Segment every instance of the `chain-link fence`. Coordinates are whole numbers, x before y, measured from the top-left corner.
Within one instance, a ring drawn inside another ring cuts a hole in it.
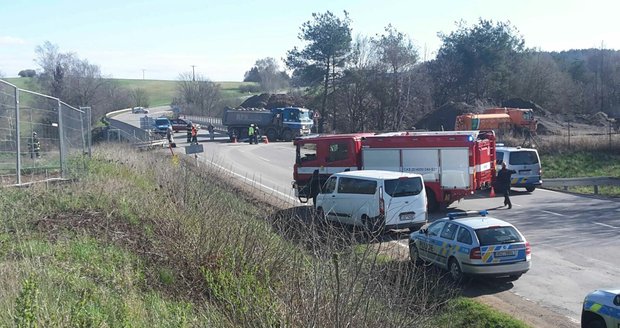
[[[0,80],[0,181],[1,185],[14,184],[21,184],[30,182],[61,178],[71,178],[83,171],[86,157],[90,155],[91,136],[90,131],[90,108],[75,108],[54,97],[19,88],[5,81]]]

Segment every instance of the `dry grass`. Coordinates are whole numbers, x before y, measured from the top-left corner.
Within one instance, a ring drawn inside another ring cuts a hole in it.
[[[0,210],[8,216],[0,224],[0,268],[3,278],[0,288],[0,325],[36,323],[41,326],[144,326],[156,323],[163,326],[228,326],[271,327],[275,326],[372,327],[432,326],[432,319],[458,290],[436,270],[390,259],[383,254],[384,245],[374,240],[368,248],[369,239],[362,234],[312,221],[303,208],[282,210],[255,201],[241,189],[237,189],[223,172],[194,167],[188,163],[175,166],[165,153],[134,153],[128,149],[101,147],[95,160],[88,163],[89,174],[75,184],[47,189],[41,186],[23,190],[4,190],[0,195]]]

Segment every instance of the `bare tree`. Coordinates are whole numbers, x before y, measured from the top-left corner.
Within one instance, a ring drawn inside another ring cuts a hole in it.
[[[186,107],[185,111],[192,113],[204,115],[213,115],[220,114],[215,112],[216,106],[221,101],[221,96],[220,85],[213,82],[199,74],[194,77],[191,72],[180,73],[177,85],[177,97],[181,105]]]
[[[384,78],[389,81],[385,83],[387,88],[382,90],[387,93],[383,98],[387,101],[380,109],[379,122],[379,129],[383,130],[386,126],[397,131],[401,127],[404,114],[404,110],[410,103],[412,97],[410,81],[411,75],[407,74],[413,67],[418,59],[418,53],[410,39],[404,34],[396,30],[392,25],[388,25],[385,29],[385,33],[381,35],[373,41],[378,53],[378,65],[385,73]]]
[[[149,107],[150,103],[149,95],[148,94],[146,90],[142,88],[134,88],[131,93],[135,106],[144,107]]]

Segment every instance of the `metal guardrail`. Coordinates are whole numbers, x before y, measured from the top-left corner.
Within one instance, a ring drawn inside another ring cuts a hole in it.
[[[543,184],[544,187],[560,187],[564,190],[568,190],[568,187],[583,186],[593,186],[594,190],[594,195],[599,193],[598,186],[620,186],[620,178],[616,177],[584,177],[582,178],[566,178],[544,179]]]
[[[106,118],[110,125],[110,129],[108,129],[108,139],[115,139],[109,135],[118,130],[117,135],[118,139],[126,140],[132,143],[150,142],[154,140],[159,140],[161,137],[154,135],[148,131],[122,121],[114,119],[113,117],[119,114],[125,113],[131,111],[131,107],[127,109],[123,109],[107,113]]]

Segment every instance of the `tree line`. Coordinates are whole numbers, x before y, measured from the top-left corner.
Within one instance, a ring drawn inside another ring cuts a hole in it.
[[[245,74],[244,81],[256,82],[255,86],[245,86],[249,92],[275,92],[291,87],[304,92],[309,100],[305,105],[320,112],[319,131],[386,131],[412,128],[422,116],[449,102],[465,102],[469,104],[501,105],[504,100],[518,98],[534,102],[552,112],[568,114],[591,114],[601,111],[613,116],[620,115],[620,51],[603,48],[546,52],[527,48],[517,29],[508,23],[481,19],[471,26],[461,21],[451,33],[437,35],[442,42],[435,58],[421,62],[419,51],[407,34],[390,25],[374,36],[352,35],[351,20],[346,10],[341,16],[328,12],[312,14],[311,19],[301,24],[298,37],[304,44],[302,48],[293,47],[283,58],[290,73],[280,68],[274,58],[259,59]],[[92,106],[94,120],[112,110],[134,106],[150,106],[146,90],[137,89],[129,90],[102,76],[100,67],[72,53],[64,53],[48,41],[36,48],[38,72],[31,69],[20,71],[20,76],[33,77],[38,90],[59,98],[74,106]],[[178,79],[177,95],[172,103],[192,113],[219,116],[218,109],[228,104],[223,101],[219,85],[200,75],[181,73]]]
[[[395,130],[412,128],[422,116],[448,102],[465,102],[469,104],[501,105],[503,101],[513,98],[520,98],[534,102],[552,112],[567,114],[589,114],[601,111],[611,115],[620,115],[620,51],[604,49],[571,50],[560,52],[547,52],[525,48],[525,41],[516,28],[509,23],[480,19],[474,25],[458,22],[455,30],[447,34],[438,33],[442,43],[434,60],[420,61],[419,51],[408,36],[391,25],[375,36],[353,36],[347,11],[340,17],[328,11],[324,13],[314,13],[311,19],[300,26],[299,39],[304,42],[303,48],[294,48],[287,52],[285,61],[292,74],[290,82],[293,86],[305,88],[310,96],[310,106],[320,112],[319,132],[330,131],[350,132],[372,130]]]

